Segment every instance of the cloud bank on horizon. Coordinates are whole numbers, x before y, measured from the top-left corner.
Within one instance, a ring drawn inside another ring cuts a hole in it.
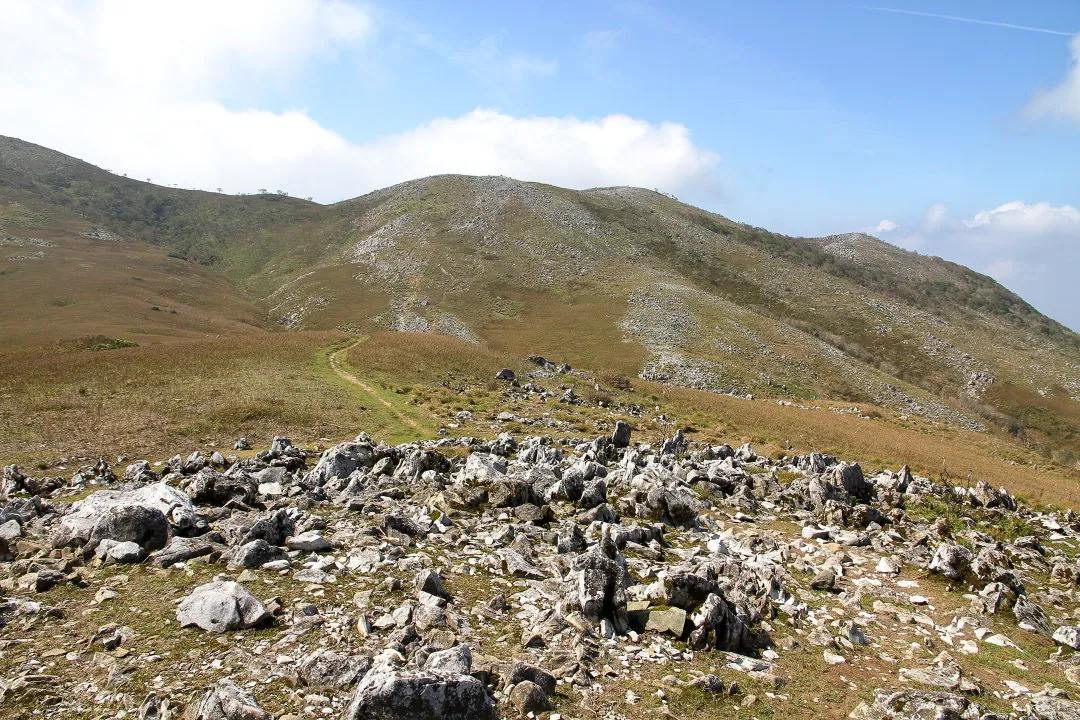
[[[364,46],[376,30],[373,11],[338,0],[234,0],[222,6],[207,0],[189,0],[184,3],[71,2],[44,0],[34,5],[16,2],[0,5],[6,20],[0,27],[0,85],[6,98],[0,109],[0,131],[55,148],[119,172],[180,186],[250,192],[260,188],[282,189],[330,203],[399,182],[440,173],[501,174],[577,188],[607,185],[639,185],[679,191],[690,188],[717,196],[719,155],[695,145],[686,126],[670,122],[653,123],[618,113],[590,120],[573,117],[517,117],[481,107],[456,117],[437,117],[417,127],[362,143],[353,143],[313,119],[305,110],[234,109],[221,100],[238,86],[274,82],[301,71],[304,64]],[[537,68],[516,55],[505,72],[519,78]],[[474,66],[482,56],[494,62],[490,42],[461,60]],[[207,25],[203,19],[212,12],[217,22]]]
[[[953,218],[945,204],[933,204],[921,218],[902,224],[887,219],[865,231],[906,249],[953,258],[979,258],[978,262],[965,263],[976,270],[982,272],[1013,288],[1026,298],[1036,295],[1040,284],[1054,282],[1063,259],[1075,257],[1080,239],[1080,211],[1071,206],[1053,206],[1045,202],[1031,204],[1021,201],[1012,201],[989,210],[982,211],[969,218]],[[1072,272],[1072,264],[1066,271]]]
[[[435,102],[427,119],[354,141],[305,109],[287,103],[292,89],[311,80],[315,71],[342,63],[371,67],[370,49],[381,36],[401,31],[382,8],[338,0],[235,0],[224,4],[203,0],[149,3],[121,0],[42,0],[34,3],[0,0],[0,94],[0,132],[51,147],[113,170],[159,183],[232,192],[277,189],[332,202],[413,178],[440,173],[501,174],[576,188],[612,185],[636,185],[669,191],[716,210],[741,191],[720,159],[739,139],[727,138],[727,147],[708,146],[695,139],[703,128],[663,116],[657,118],[635,111],[580,115],[571,111],[525,114],[503,111],[485,102],[447,113]],[[1080,213],[1069,204],[1015,200],[1015,196],[990,198],[964,220],[949,216],[943,196],[919,219],[889,218],[866,230],[891,242],[952,259],[993,275],[1072,328],[1080,328],[1080,305],[1072,278],[1063,274],[1080,265]],[[507,50],[505,37],[487,37],[465,49],[425,32],[414,32],[411,41],[436,53],[463,71],[512,93],[539,79],[572,82],[560,62],[547,55]],[[1035,122],[1059,122],[1072,134],[1080,127],[1080,36],[1070,38],[1071,63],[1058,83],[1028,90],[1028,103],[1013,110]],[[578,35],[592,63],[624,42],[627,30],[591,29]],[[876,10],[1055,35],[1068,34],[1047,28],[886,8]],[[832,225],[857,226],[854,216],[833,218]],[[286,102],[267,102],[263,97],[285,97]]]

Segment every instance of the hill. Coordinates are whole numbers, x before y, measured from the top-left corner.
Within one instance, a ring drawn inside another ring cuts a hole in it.
[[[669,385],[811,405],[870,404],[898,423],[985,430],[1038,451],[1066,468],[1076,467],[1080,438],[1080,338],[992,280],[954,263],[901,250],[864,234],[799,239],[744,225],[649,190],[621,187],[576,191],[500,177],[441,176],[416,180],[327,207],[276,193],[239,196],[167,188],[119,176],[19,139],[1,138],[0,143],[0,228],[8,254],[0,279],[0,300],[10,309],[0,327],[8,347],[67,341],[94,334],[146,342],[258,330],[331,330],[360,336],[386,329],[441,333],[511,356],[545,355],[579,366]]]

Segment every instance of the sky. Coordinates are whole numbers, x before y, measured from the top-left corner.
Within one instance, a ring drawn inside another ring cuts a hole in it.
[[[1023,3],[994,0],[880,0],[866,4],[812,0],[704,1],[608,0],[540,3],[313,0],[0,0],[0,133],[45,145],[119,173],[168,185],[235,192],[269,189],[331,203],[395,183],[436,173],[501,174],[576,188],[627,184],[655,188],[734,219],[799,237],[861,230],[908,249],[962,263],[997,279],[1055,319],[1080,331],[1080,3],[1070,0]]]

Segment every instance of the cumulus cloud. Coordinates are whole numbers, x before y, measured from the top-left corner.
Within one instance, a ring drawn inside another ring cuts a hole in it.
[[[1072,233],[1080,233],[1080,211],[1068,205],[1056,207],[1047,202],[1028,204],[1022,201],[1013,201],[989,210],[979,212],[970,219],[962,222],[968,229],[976,231],[1017,236],[1045,235],[1054,236]]]
[[[237,191],[280,189],[326,201],[339,200],[389,184],[435,173],[502,174],[576,187],[630,183],[680,192],[692,187],[700,196],[714,189],[718,156],[695,145],[686,127],[616,115],[590,119],[567,117],[517,117],[482,108],[457,117],[438,118],[404,132],[357,144],[326,128],[302,109],[279,111],[230,107],[223,99],[281,82],[323,56],[362,51],[376,29],[371,9],[337,0],[237,0],[220,6],[204,0],[147,3],[104,0],[89,2],[0,0],[0,127],[0,132],[50,146],[112,170],[166,184]],[[524,56],[505,70],[514,76],[552,70]],[[505,58],[490,46],[475,57]]]
[[[708,185],[720,158],[694,145],[685,126],[671,123],[654,124],[618,114],[594,120],[550,117],[516,118],[496,111],[479,109],[461,117],[439,119],[410,131],[370,144],[351,147],[350,164],[360,167],[378,184],[387,184],[411,177],[448,172],[471,174],[504,174],[573,187],[625,184],[673,188]]]
[[[1035,92],[1025,110],[1034,117],[1051,117],[1080,122],[1080,32],[1070,40],[1071,56],[1071,65],[1062,81],[1051,89],[1040,89]]]
[[[873,234],[880,234],[892,232],[898,227],[896,223],[887,219],[882,219],[870,232]]]
[[[227,4],[209,0],[142,2],[138,0],[39,0],[33,3],[0,0],[3,22],[0,26],[0,72],[5,85],[26,88],[41,84],[53,90],[59,85],[76,92],[83,88],[112,92],[125,91],[147,98],[204,98],[228,89],[241,79],[282,77],[310,58],[364,42],[374,30],[369,10],[340,0],[231,0]]]
[[[1047,314],[1075,329],[1080,330],[1080,307],[1077,303],[1075,284],[1075,268],[1080,266],[1080,211],[1069,205],[1055,206],[1048,202],[1031,203],[1015,200],[965,217],[952,217],[944,204],[932,205],[922,219],[900,226],[888,236],[890,241],[906,248],[947,258],[981,271],[1006,285]]]

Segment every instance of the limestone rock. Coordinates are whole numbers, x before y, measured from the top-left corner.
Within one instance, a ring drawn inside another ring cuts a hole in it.
[[[182,627],[195,625],[205,630],[218,633],[257,626],[269,620],[270,615],[263,603],[237,582],[216,580],[198,587],[180,603],[177,613],[177,619]]]
[[[200,698],[188,706],[184,716],[184,720],[274,720],[274,716],[260,707],[253,696],[228,679],[220,680]]]
[[[497,720],[497,713],[481,682],[472,676],[436,670],[415,671],[398,668],[386,663],[380,663],[370,670],[357,687],[343,716],[343,720]]]

